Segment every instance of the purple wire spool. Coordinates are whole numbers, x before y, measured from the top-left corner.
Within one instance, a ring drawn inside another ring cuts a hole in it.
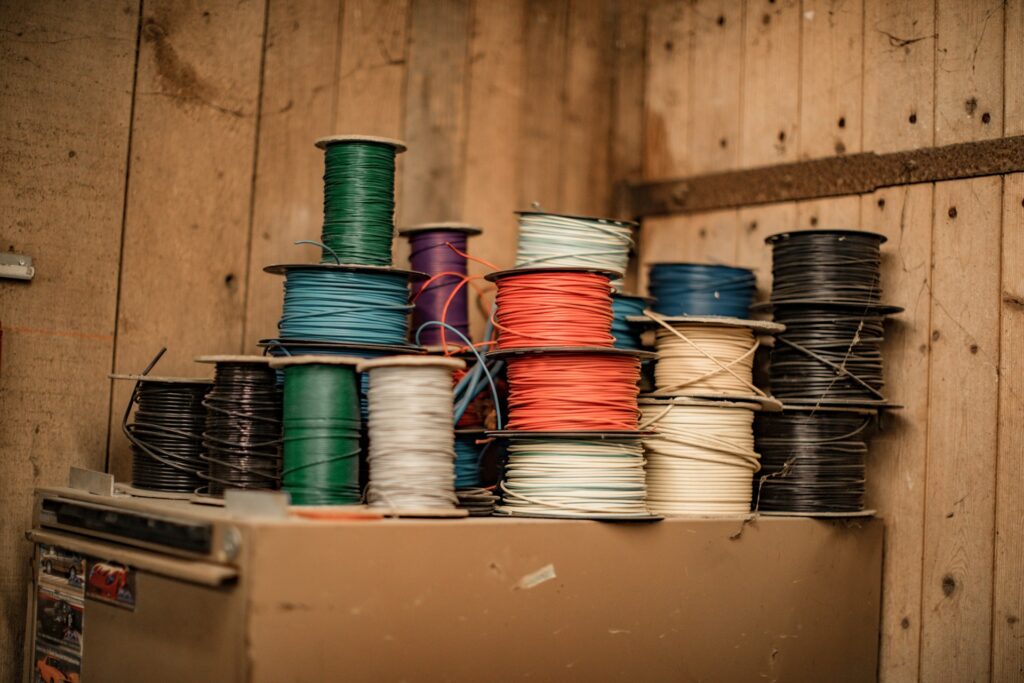
[[[428,223],[400,230],[399,234],[409,239],[411,267],[430,276],[431,280],[411,284],[415,307],[413,311],[412,341],[415,341],[416,332],[425,322],[442,320],[469,338],[469,284],[464,284],[455,295],[445,315],[444,309],[447,301],[467,273],[467,259],[454,250],[466,253],[467,237],[481,233],[480,229],[463,223]],[[419,343],[425,346],[440,346],[444,342],[457,345],[461,341],[451,334],[446,334],[441,326],[431,325],[420,332]],[[451,275],[439,275],[443,273],[454,273]]]

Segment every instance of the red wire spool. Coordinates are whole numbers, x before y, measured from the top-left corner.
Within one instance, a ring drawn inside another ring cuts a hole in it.
[[[490,277],[497,283],[496,311],[493,322],[498,330],[498,349],[517,349],[539,347],[612,347],[615,340],[611,333],[613,318],[611,294],[612,289],[608,275],[596,272],[562,270],[558,271],[520,271],[497,273]]]
[[[549,354],[529,354],[508,356],[509,414],[507,429],[530,431],[633,431],[637,429],[640,361],[636,356],[581,352],[577,353],[560,352]]]

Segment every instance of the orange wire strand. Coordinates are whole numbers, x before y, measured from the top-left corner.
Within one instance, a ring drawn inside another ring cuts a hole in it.
[[[537,347],[581,346],[612,347],[615,341],[610,331],[613,319],[611,294],[612,288],[607,276],[591,273],[551,272],[515,274],[497,280],[497,310],[492,322],[499,331],[498,347],[502,349]]]
[[[615,430],[636,430],[639,413],[637,401],[640,362],[636,357],[580,353],[558,353],[554,354],[515,356],[508,358],[509,406],[508,429],[536,431]]]

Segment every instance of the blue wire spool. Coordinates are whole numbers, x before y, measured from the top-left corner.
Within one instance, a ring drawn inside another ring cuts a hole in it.
[[[646,297],[637,296],[615,293],[612,297],[613,319],[611,332],[615,340],[614,344],[615,348],[632,349],[641,349],[641,335],[643,327],[626,319],[632,316],[642,316],[650,300]]]
[[[752,270],[726,266],[680,263],[661,263],[650,266],[648,291],[657,300],[653,307],[656,313],[669,316],[686,315],[705,315],[724,316],[745,319],[749,318],[749,309],[754,300],[756,291],[756,278]]]

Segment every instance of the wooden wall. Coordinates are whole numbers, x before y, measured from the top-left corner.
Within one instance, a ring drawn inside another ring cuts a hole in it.
[[[139,371],[162,345],[170,349],[158,367],[160,374],[207,374],[191,360],[198,353],[255,352],[255,340],[276,334],[282,280],[261,271],[269,263],[316,259],[314,251],[291,242],[320,234],[322,154],[312,144],[317,137],[341,132],[402,137],[410,148],[400,159],[398,190],[399,223],[463,219],[485,226],[486,234],[470,243],[472,253],[505,268],[513,265],[516,210],[537,201],[547,209],[606,215],[612,210],[616,182],[641,174],[645,8],[627,1],[555,0],[13,0],[0,4],[0,178],[0,248],[34,257],[38,275],[31,284],[1,281],[0,438],[0,680],[18,680],[30,544],[24,541],[33,487],[65,483],[70,463],[129,475],[128,450],[119,425],[130,387],[109,382],[107,373]],[[399,243],[396,258],[404,264],[407,250]]]
[[[127,450],[118,425],[129,391],[106,380],[107,372],[139,371],[162,344],[170,347],[160,373],[203,373],[190,359],[200,353],[253,351],[253,341],[275,333],[281,282],[260,269],[267,263],[314,259],[313,251],[290,243],[319,234],[322,156],[311,144],[321,134],[352,132],[402,137],[411,150],[400,158],[399,223],[461,219],[485,225],[486,235],[471,242],[472,253],[500,266],[512,265],[515,238],[513,210],[535,201],[554,211],[613,213],[618,181],[711,172],[859,151],[888,151],[1024,133],[1024,0],[210,0],[11,0],[0,5],[0,207],[0,248],[34,256],[39,273],[31,284],[0,281],[0,438],[0,680],[16,680],[24,612],[30,494],[33,486],[63,483],[69,463],[128,474]],[[888,234],[885,286],[891,301],[907,308],[889,330],[889,394],[907,407],[888,420],[871,456],[870,497],[887,522],[881,677],[885,681],[1009,681],[1024,676],[1022,499],[1024,304],[1024,176],[886,189],[870,196],[763,206],[646,221],[640,260],[675,258],[759,267],[763,291],[770,259],[763,237],[792,227],[865,227]]]
[[[1024,516],[1024,444],[1022,338],[1024,331],[1024,176],[1015,175],[886,189],[871,195],[753,207],[649,220],[643,226],[641,262],[677,259],[739,264],[758,268],[762,294],[770,288],[770,254],[762,239],[779,230],[834,227],[871,229],[888,235],[883,276],[886,300],[907,308],[889,327],[886,356],[888,395],[906,408],[889,416],[870,454],[869,496],[887,524],[880,674],[882,681],[1016,681],[1024,679],[1024,539],[1019,528]],[[752,167],[862,151],[888,152],[1022,134],[1024,125],[1024,4],[1020,0],[676,0],[657,3],[650,13],[646,57],[644,174],[651,179]]]

